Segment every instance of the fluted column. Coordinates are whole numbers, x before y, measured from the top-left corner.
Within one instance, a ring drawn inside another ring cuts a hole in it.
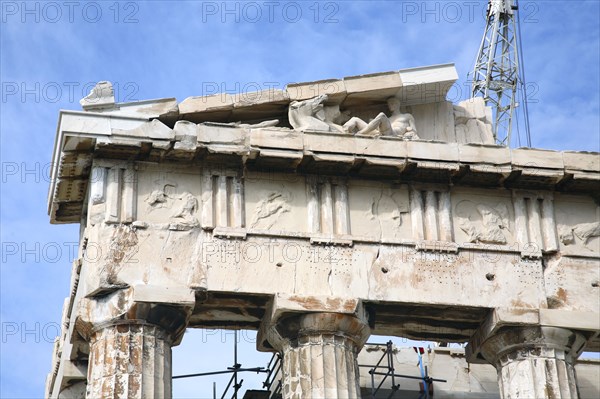
[[[360,398],[359,375],[357,355],[369,336],[370,330],[366,322],[355,315],[332,313],[309,313],[280,320],[277,329],[287,338],[280,341],[278,349],[283,353],[282,373],[283,383],[282,391],[284,399],[325,398],[329,399],[342,398]]]
[[[130,320],[120,324],[112,324],[93,332],[90,341],[90,353],[88,373],[88,383],[86,395],[87,399],[132,398],[171,398],[172,394],[171,383],[171,342],[165,331],[160,327],[137,320]]]
[[[564,328],[536,326],[527,327],[507,327],[487,339],[481,347],[481,352],[485,359],[495,366],[497,370],[500,392],[502,399],[525,398],[550,398],[557,399],[578,398],[574,362],[585,341],[582,335]]]

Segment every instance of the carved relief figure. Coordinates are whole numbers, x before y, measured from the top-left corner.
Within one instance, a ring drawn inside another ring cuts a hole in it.
[[[181,230],[189,229],[200,224],[194,216],[198,208],[198,201],[194,195],[187,191],[177,195],[175,192],[176,185],[171,183],[162,183],[161,187],[152,191],[145,200],[148,205],[148,213],[161,208],[165,208],[173,210],[169,216],[170,228]]]
[[[559,234],[561,242],[565,245],[575,245],[580,244],[589,249],[592,250],[588,245],[591,240],[596,237],[600,237],[600,222],[593,222],[589,223],[583,223],[577,224],[573,227],[563,226],[559,227]]]
[[[250,226],[252,228],[269,229],[273,227],[282,213],[290,212],[291,208],[289,204],[291,197],[291,193],[274,192],[270,192],[267,197],[259,201],[254,210]]]
[[[473,143],[494,144],[494,140],[492,130],[491,109],[485,105],[484,99],[480,97],[476,97],[461,102],[453,107],[454,112],[456,139],[458,143]]]
[[[368,123],[357,117],[352,117],[349,121],[344,124],[344,129],[349,132],[354,132],[359,135],[377,135],[401,137],[407,139],[418,139],[414,117],[410,114],[400,112],[400,101],[395,97],[391,97],[387,100],[388,108],[393,114],[389,117],[382,113],[378,114],[373,120]]]
[[[334,105],[328,105],[324,106],[324,111],[325,123],[327,123],[331,131],[335,131],[341,133],[349,133],[347,129],[342,125],[350,119],[348,111],[341,111],[338,103]]]
[[[269,120],[258,123],[253,124],[243,123],[240,121],[227,123],[223,123],[223,125],[232,126],[232,127],[253,128],[259,128],[272,127],[276,126],[279,122],[279,119],[272,119],[274,120]]]
[[[297,130],[305,130],[330,131],[342,133],[348,133],[341,124],[349,118],[346,113],[340,111],[339,105],[335,104],[331,105],[323,105],[328,99],[327,94],[323,94],[314,98],[302,101],[295,101],[290,104],[288,113],[289,121],[293,128]]]
[[[325,121],[324,103],[328,98],[326,94],[325,94],[303,101],[294,101],[290,103],[288,113],[289,121],[292,127],[297,130],[316,130],[329,131],[329,126]]]
[[[311,130],[377,136],[381,135],[399,137],[407,139],[418,139],[414,117],[409,113],[401,113],[400,108],[400,101],[395,97],[391,97],[387,100],[391,116],[381,113],[368,123],[357,117],[349,117],[348,112],[340,110],[339,105],[327,105],[323,104],[328,100],[328,95],[324,94],[304,101],[295,101],[290,104],[288,112],[289,122],[295,130]]]
[[[171,222],[177,223],[181,228],[181,226],[190,227],[196,226],[199,224],[197,219],[193,216],[196,211],[198,207],[198,202],[196,198],[190,193],[186,191],[176,198],[176,202],[179,207],[172,215],[170,218]]]
[[[114,106],[115,102],[114,92],[112,83],[108,81],[100,81],[95,85],[87,96],[80,100],[80,103],[84,109],[103,108],[110,108]]]
[[[159,208],[165,208],[169,207],[168,201],[171,197],[171,193],[176,189],[174,184],[167,183],[162,185],[161,187],[152,191],[144,201],[148,204],[148,212],[152,211]]]
[[[409,213],[409,205],[399,193],[386,190],[382,190],[379,196],[374,196],[372,200],[371,206],[366,213],[366,217],[372,220],[376,220],[379,225],[379,238],[401,238],[402,235],[400,229],[402,222],[402,214]]]
[[[498,204],[494,207],[483,204],[476,205],[470,201],[461,201],[456,207],[456,219],[460,228],[467,234],[469,242],[479,243],[507,244],[507,239],[505,234],[509,228],[509,212],[506,204]]]

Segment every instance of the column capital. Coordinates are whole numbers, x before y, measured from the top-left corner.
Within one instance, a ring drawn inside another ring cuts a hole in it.
[[[172,336],[163,327],[146,321],[147,320],[133,319],[125,319],[96,325],[94,329],[90,331],[89,337],[90,343],[94,343],[98,338],[104,334],[106,329],[113,329],[118,333],[123,333],[133,329],[142,329],[144,328],[153,332],[156,337],[166,341],[167,342],[171,342]]]
[[[480,352],[483,358],[496,367],[501,366],[513,360],[520,360],[534,357],[551,358],[558,357],[572,364],[583,350],[586,340],[583,334],[565,328],[545,326],[506,326],[497,331],[481,345]]]
[[[167,335],[165,339],[175,346],[181,341],[189,320],[195,302],[193,293],[184,300],[176,300],[159,296],[140,296],[135,286],[115,291],[102,297],[83,298],[80,302],[80,307],[75,324],[75,328],[88,342],[96,332],[108,327],[123,325],[152,325],[164,330]]]
[[[263,319],[259,333],[258,348],[264,350],[277,350],[283,354],[281,371],[282,375],[282,395],[284,399],[320,398],[343,399],[360,397],[359,371],[357,360],[358,353],[370,335],[368,313],[358,300],[326,297],[279,296],[275,297]]]
[[[501,398],[533,398],[544,397],[560,399],[575,399],[579,398],[574,367],[575,360],[584,348],[586,341],[585,336],[580,332],[560,327],[537,325],[503,325],[488,331],[487,335],[483,336],[477,347],[473,348],[473,339],[469,344],[468,351],[472,355],[474,350],[480,358],[493,365],[496,369]]]
[[[359,300],[353,299],[290,296],[281,294],[274,297],[263,318],[258,335],[257,348],[263,351],[281,350],[285,345],[297,341],[300,337],[312,335],[331,335],[344,336],[354,343],[359,350],[370,336],[369,315],[367,311]]]
[[[521,345],[532,347],[542,347],[546,341],[548,346],[561,347],[560,342],[572,336],[574,340],[568,352],[575,358],[580,354],[588,338],[600,329],[600,325],[595,320],[594,314],[589,312],[562,311],[553,309],[528,309],[494,308],[471,337],[466,348],[466,355],[468,363],[490,363],[490,350],[496,352],[505,347],[509,350],[513,347],[517,348]]]
[[[280,350],[288,346],[295,346],[306,343],[312,339],[311,337],[332,337],[333,341],[337,337],[341,338],[343,342],[354,347],[358,352],[367,340],[370,334],[370,330],[367,320],[356,315],[333,313],[307,313],[303,314],[290,316],[279,320],[276,324],[272,326],[269,336],[268,341],[275,349]]]

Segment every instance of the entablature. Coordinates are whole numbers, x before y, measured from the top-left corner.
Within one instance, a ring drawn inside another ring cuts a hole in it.
[[[579,152],[562,152],[534,149],[513,149],[492,145],[449,143],[419,140],[405,140],[394,137],[361,137],[341,133],[308,131],[300,132],[290,129],[270,127],[264,128],[240,127],[214,123],[196,124],[185,121],[177,122],[172,129],[156,119],[151,121],[85,112],[61,111],[51,178],[48,209],[52,223],[80,222],[93,159],[105,159],[132,162],[177,163],[194,170],[199,165],[210,164],[252,171],[290,172],[300,174],[346,175],[350,178],[360,178],[406,182],[426,182],[468,186],[534,189],[587,194],[597,198],[600,194],[600,157],[597,153]]]

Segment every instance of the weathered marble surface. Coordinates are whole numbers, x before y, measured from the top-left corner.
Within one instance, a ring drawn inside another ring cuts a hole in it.
[[[150,398],[160,399],[171,396],[171,349],[167,334],[158,327],[153,325],[127,323],[106,327],[94,333],[91,338],[88,382],[86,398],[137,398],[141,399]]]
[[[575,361],[583,347],[586,338],[578,333],[562,328],[539,326],[502,328],[494,334],[485,338],[481,346],[481,352],[484,358],[496,367],[498,376],[501,398],[536,398],[540,397],[555,398],[579,398],[574,367]]]
[[[506,148],[488,144],[490,116],[480,100],[451,105],[444,98],[456,75],[452,66],[438,66],[288,86],[284,92],[264,93],[251,102],[231,95],[191,98],[176,105],[169,99],[119,105],[98,86],[102,104],[91,105],[84,99],[85,112],[62,111],[60,115],[48,207],[52,223],[81,223],[81,244],[63,314],[63,331],[57,341],[46,396],[55,396],[90,377],[88,396],[170,396],[169,349],[180,341],[187,327],[258,328],[260,349],[288,352],[284,382],[286,397],[348,397],[358,392],[355,356],[370,333],[447,342],[470,342],[469,360],[491,362],[498,368],[504,397],[512,397],[516,391],[539,395],[537,380],[521,376],[526,372],[542,373],[555,395],[573,395],[572,363],[581,350],[600,349],[597,297],[600,279],[599,197],[600,159],[597,154]],[[500,348],[512,361],[499,360],[493,343],[503,339],[506,331],[542,331],[535,340],[536,352]],[[109,368],[125,365],[126,347],[148,352],[128,373]],[[128,383],[157,367],[165,374],[145,384]],[[553,339],[565,335],[582,345],[556,350]],[[385,125],[399,119],[403,132],[387,135]],[[291,105],[308,108],[297,120]],[[351,118],[362,121],[360,129],[348,128]],[[390,97],[394,107],[391,114],[384,107]],[[341,360],[330,363],[333,352]],[[553,367],[539,368],[539,360]],[[129,373],[127,385],[119,382]]]

